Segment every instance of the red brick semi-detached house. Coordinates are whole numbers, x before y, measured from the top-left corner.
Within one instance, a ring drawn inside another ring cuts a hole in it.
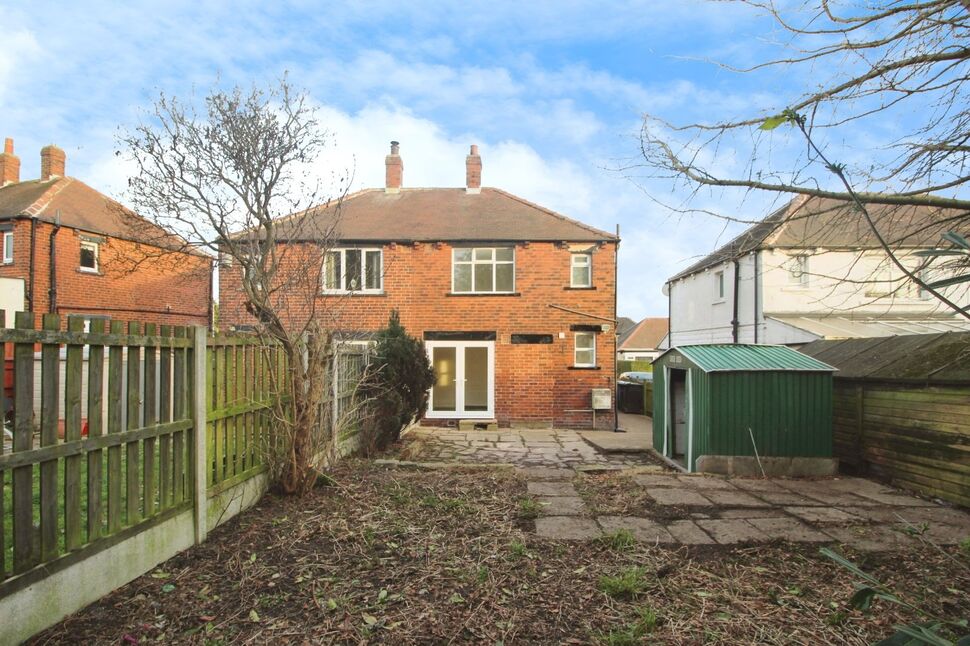
[[[466,188],[402,188],[403,163],[395,141],[386,160],[386,188],[362,190],[345,198],[339,208],[328,206],[307,212],[318,221],[305,229],[329,232],[334,225],[338,246],[326,254],[316,311],[326,311],[341,333],[358,339],[386,325],[390,312],[396,308],[407,331],[425,341],[436,376],[425,424],[453,425],[462,420],[496,420],[501,426],[562,427],[592,427],[614,429],[612,401],[615,358],[615,281],[618,238],[498,189],[481,187],[481,159],[475,145],[466,159]],[[220,312],[224,323],[247,324],[238,267],[227,269],[220,277]],[[592,412],[593,389],[606,389],[605,408]]]
[[[53,145],[41,150],[41,178],[19,181],[20,162],[13,150],[13,141],[7,138],[0,160],[0,230],[2,257],[0,278],[23,280],[23,304],[18,310],[60,314],[64,326],[68,315],[175,325],[208,325],[211,315],[211,258],[201,253],[173,251],[176,240],[83,182],[65,175],[66,157],[64,151]],[[12,315],[8,313],[7,326],[12,326]],[[8,287],[17,281],[3,281]]]

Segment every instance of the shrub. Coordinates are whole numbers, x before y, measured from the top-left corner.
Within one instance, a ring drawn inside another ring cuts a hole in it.
[[[367,411],[363,421],[364,442],[363,451],[370,452],[383,449],[399,439],[402,429],[414,420],[423,416],[427,407],[429,390],[434,382],[434,374],[422,341],[409,335],[400,321],[398,312],[394,309],[390,316],[387,327],[377,333],[368,377],[361,388],[367,401]]]

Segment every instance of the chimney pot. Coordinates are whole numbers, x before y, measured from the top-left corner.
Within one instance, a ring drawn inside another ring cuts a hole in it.
[[[0,153],[0,187],[20,181],[20,159],[14,153],[14,146],[12,138],[5,138],[3,153]]]
[[[478,146],[474,144],[470,146],[470,152],[466,159],[466,192],[472,194],[478,194],[481,190],[482,161],[478,150]]]
[[[391,141],[391,153],[385,157],[386,175],[386,187],[385,189],[387,193],[396,193],[400,191],[403,180],[403,161],[399,154],[399,142],[395,141]]]
[[[54,177],[64,177],[66,166],[66,153],[60,148],[52,144],[41,149],[41,181],[46,181]]]

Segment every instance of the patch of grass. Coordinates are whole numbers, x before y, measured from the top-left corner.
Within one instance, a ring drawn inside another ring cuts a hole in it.
[[[477,579],[480,584],[483,584],[487,582],[489,578],[490,572],[489,568],[485,566],[480,566],[477,571]]]
[[[645,606],[637,610],[637,620],[621,628],[612,630],[608,633],[601,636],[599,641],[607,646],[632,646],[643,643],[644,637],[655,629],[658,623],[658,617],[652,608]]]
[[[534,519],[538,517],[541,506],[534,498],[528,497],[521,497],[518,501],[518,517],[525,519]]]
[[[626,529],[619,529],[600,537],[600,542],[614,550],[625,550],[635,545],[636,540],[632,532]]]
[[[464,501],[460,499],[444,498],[438,496],[434,494],[430,494],[423,496],[420,500],[420,505],[437,511],[459,513],[463,513],[469,510],[468,504]]]
[[[970,537],[969,537],[961,541],[959,545],[961,550],[966,554],[970,555]]]
[[[617,598],[631,598],[643,592],[646,587],[646,582],[645,578],[646,570],[642,567],[632,567],[624,570],[615,576],[603,575],[599,581],[599,589],[610,597]]]
[[[513,541],[509,546],[511,556],[515,559],[521,559],[527,555],[526,545],[519,541]]]

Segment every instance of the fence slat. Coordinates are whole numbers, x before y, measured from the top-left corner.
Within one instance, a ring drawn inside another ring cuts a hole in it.
[[[88,350],[88,438],[99,437],[104,434],[103,417],[104,346],[92,344]],[[103,450],[96,450],[88,453],[87,498],[88,503],[87,516],[88,542],[94,541],[102,535],[103,527],[102,487],[103,483]],[[100,334],[104,331],[104,319],[93,319],[90,324],[91,331]]]
[[[127,369],[126,430],[137,430],[141,425],[140,417],[141,405],[139,389],[141,378],[141,345],[132,345],[127,347]],[[126,524],[131,525],[136,524],[141,518],[141,497],[139,455],[139,442],[128,442],[126,446]],[[128,335],[135,337],[141,334],[141,325],[131,321],[128,325]]]
[[[41,350],[41,402],[40,443],[42,447],[51,446],[58,444],[59,404],[59,344],[44,343]],[[40,524],[41,560],[46,561],[56,558],[59,550],[58,539],[58,461],[54,459],[40,462]],[[60,327],[60,317],[55,314],[43,314],[43,329],[57,331]]]
[[[35,563],[33,513],[33,467],[27,466],[14,469],[12,486],[13,520],[13,570],[15,574],[29,569]],[[14,452],[31,450],[33,446],[33,383],[34,343],[16,343],[14,351],[15,407],[15,418],[13,448]],[[17,312],[14,325],[19,329],[34,329],[33,313]]]
[[[215,422],[207,415],[206,433],[207,459],[207,487],[210,487],[216,483],[215,463],[214,459],[215,451]],[[206,359],[206,409],[207,413],[214,410],[214,390],[216,354],[211,346],[207,344]]]
[[[81,440],[81,407],[83,360],[83,345],[69,344],[66,350],[65,379],[64,438],[67,442]],[[82,456],[78,455],[65,458],[64,465],[65,478],[64,487],[65,550],[71,551],[81,546],[82,519],[81,514],[81,470]],[[83,332],[84,320],[77,317],[68,317],[68,331]]]
[[[109,346],[108,370],[107,433],[116,433],[122,430],[123,425],[121,417],[122,408],[123,348],[118,345]],[[121,483],[122,471],[120,446],[113,446],[108,449],[107,463],[108,505],[108,533],[115,533],[122,528],[122,508],[121,504],[122,490]],[[111,333],[120,335],[124,329],[122,321],[112,321],[110,325]]]
[[[234,402],[238,404],[245,401],[244,383],[245,371],[245,346],[239,345],[233,347],[234,355],[235,384],[234,389]],[[240,474],[244,471],[245,465],[244,457],[246,449],[245,437],[246,423],[247,416],[244,414],[237,417],[235,421],[235,451],[234,456],[235,474]]]
[[[144,365],[143,412],[144,418],[143,425],[147,427],[155,425],[157,420],[156,398],[157,394],[156,367],[157,347],[148,344],[145,348]],[[144,517],[148,518],[154,515],[156,511],[156,487],[155,453],[156,443],[155,438],[147,438],[143,443],[143,503]],[[157,337],[157,326],[153,324],[146,324],[144,330],[146,337]]]
[[[187,386],[186,381],[187,359],[187,349],[177,347],[174,351],[173,398],[173,421],[180,421],[186,419],[187,407]],[[185,451],[185,432],[175,432],[173,436],[173,499],[175,503],[181,503],[185,498],[186,492]],[[174,330],[174,336],[179,339],[184,339],[187,334],[185,326],[176,326]]]
[[[172,442],[170,434],[164,434],[159,441],[159,472],[160,506],[163,510],[171,506],[173,500],[172,493],[173,484],[172,479]],[[163,345],[159,351],[160,376],[159,393],[159,422],[163,423],[171,421],[172,373],[171,348]],[[160,329],[160,336],[164,339],[171,337],[171,327],[163,324]]]
[[[226,441],[226,479],[237,475],[237,459],[238,454],[237,435],[238,416],[234,416],[225,420]],[[236,404],[236,346],[225,346],[226,356],[225,387],[226,401],[226,407]]]
[[[4,470],[0,468],[0,581],[2,581],[7,577],[6,562],[6,533],[5,504],[6,474]],[[5,378],[7,361],[6,356],[6,344],[0,341],[0,358],[3,362],[3,373]],[[6,326],[6,312],[0,309],[0,329]],[[6,419],[7,407],[5,402],[2,411],[4,417],[0,421],[6,429]],[[0,456],[3,456],[5,449],[4,450],[5,437],[0,437]]]

